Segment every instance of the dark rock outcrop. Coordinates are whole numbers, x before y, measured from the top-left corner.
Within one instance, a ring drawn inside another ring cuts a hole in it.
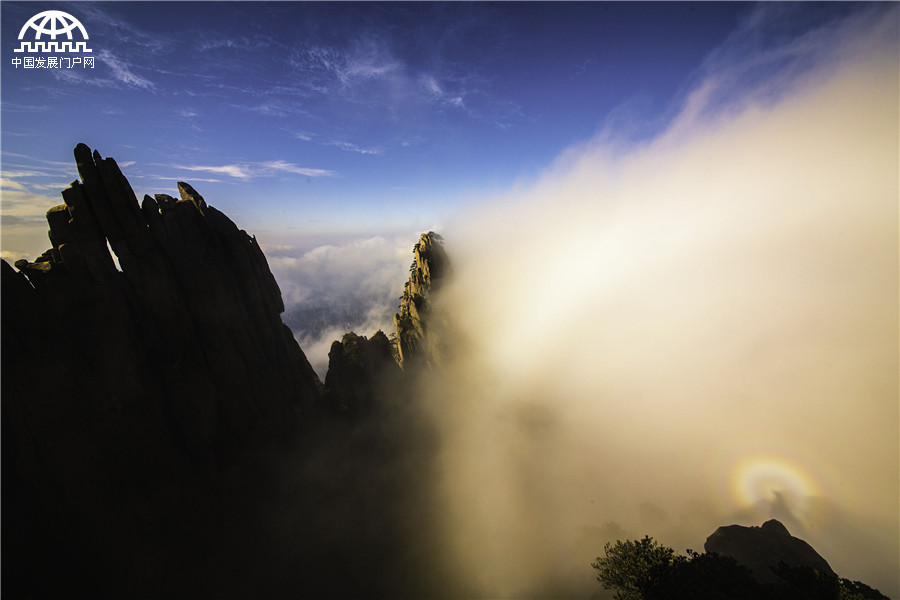
[[[3,597],[159,598],[164,597],[422,597],[432,595],[429,583],[441,569],[429,558],[440,554],[436,540],[418,530],[433,519],[428,474],[438,447],[436,437],[411,401],[412,375],[440,360],[441,319],[431,303],[448,265],[437,234],[424,234],[415,248],[416,261],[399,311],[397,341],[379,332],[368,338],[349,333],[333,345],[324,387],[280,317],[284,309],[279,290],[257,242],[185,183],[178,183],[180,200],[162,193],[139,202],[115,162],[80,144],[74,152],[81,179],[62,192],[64,203],[47,212],[52,248],[33,262],[2,263],[2,376]],[[347,578],[347,564],[354,564],[355,577]]]
[[[294,435],[313,417],[319,398],[319,381],[280,315],[284,309],[278,287],[257,242],[185,183],[178,183],[181,198],[146,196],[140,205],[116,163],[81,144],[74,151],[81,180],[62,192],[64,203],[47,212],[52,247],[34,262],[2,263],[2,433],[4,546],[16,551],[20,569],[4,564],[4,592],[18,584],[33,594],[54,596],[61,590],[42,587],[55,576],[61,589],[104,572],[109,595],[134,593],[116,585],[133,584],[141,570],[150,578],[155,563],[179,553],[178,523],[191,521],[191,511],[210,510],[203,499],[218,474],[254,450]],[[35,564],[66,565],[68,576],[33,572]],[[58,562],[48,558],[54,551],[66,556]],[[96,578],[88,587],[99,595]],[[130,548],[120,558],[114,548]]]
[[[750,569],[759,582],[769,584],[776,584],[781,581],[776,572],[781,563],[792,568],[809,568],[821,574],[835,577],[834,572],[826,561],[805,541],[791,535],[781,522],[773,519],[766,522],[760,527],[749,527],[734,525],[720,527],[707,538],[704,547],[706,552],[733,558],[737,563]]]
[[[344,335],[341,341],[334,341],[329,352],[329,366],[324,385],[323,412],[336,415],[357,416],[367,414],[375,410],[387,409],[398,404],[405,393],[400,369],[392,354],[391,343],[385,334],[379,330],[370,339],[351,332]]]
[[[441,364],[445,351],[441,339],[440,330],[445,324],[441,315],[434,313],[433,296],[439,289],[449,267],[447,256],[443,248],[441,236],[433,232],[420,235],[420,240],[414,248],[414,260],[410,268],[410,276],[401,298],[398,312],[394,317],[394,322],[400,363],[405,372],[423,365],[432,367]]]

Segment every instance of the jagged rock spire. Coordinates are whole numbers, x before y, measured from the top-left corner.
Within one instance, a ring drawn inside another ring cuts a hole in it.
[[[433,366],[441,362],[442,354],[439,336],[435,334],[435,316],[433,312],[432,297],[439,289],[449,267],[448,259],[443,247],[443,237],[433,232],[422,234],[414,249],[414,260],[410,268],[410,276],[400,300],[399,311],[393,316],[400,364],[405,371],[420,365]]]
[[[34,261],[16,261],[17,271],[2,263],[3,452],[18,457],[14,470],[20,472],[35,496],[28,501],[51,515],[59,511],[55,498],[68,497],[68,510],[87,525],[104,518],[97,511],[119,509],[98,501],[99,494],[112,503],[137,489],[166,489],[191,472],[214,473],[248,448],[293,434],[313,415],[318,401],[318,379],[279,315],[284,309],[279,289],[256,240],[203,200],[188,184],[178,183],[182,199],[145,197],[140,207],[131,186],[114,161],[80,143],[73,152],[81,179],[62,192],[64,203],[47,211],[52,248]]]

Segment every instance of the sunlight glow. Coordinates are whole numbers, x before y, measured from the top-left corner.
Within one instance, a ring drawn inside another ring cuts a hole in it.
[[[821,485],[808,469],[786,457],[773,454],[747,456],[732,467],[729,485],[734,500],[738,505],[747,507],[762,503],[785,503],[787,508],[797,516],[802,516],[807,511],[810,498],[821,494]]]

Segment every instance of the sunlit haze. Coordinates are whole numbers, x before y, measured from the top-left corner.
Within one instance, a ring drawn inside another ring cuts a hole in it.
[[[686,105],[667,131],[645,144],[630,146],[605,133],[566,154],[538,180],[464,213],[445,228],[457,278],[446,300],[467,345],[437,413],[451,412],[458,420],[444,421],[455,444],[447,452],[447,488],[457,511],[447,525],[457,532],[459,558],[481,575],[492,594],[516,596],[543,585],[557,586],[570,556],[590,553],[591,525],[599,539],[603,525],[638,537],[649,528],[673,547],[697,547],[719,523],[757,524],[773,516],[823,552],[835,569],[895,591],[897,566],[898,328],[898,129],[896,19],[868,13],[765,53],[743,55],[736,64],[710,63]],[[780,59],[770,79],[723,104],[710,103],[742,66]],[[804,67],[792,77],[779,77],[800,64]]]
[[[329,343],[351,329],[365,336],[389,327],[419,232],[440,231],[452,264],[452,276],[438,301],[453,329],[453,358],[422,384],[423,413],[440,433],[435,532],[446,562],[463,583],[447,593],[485,597],[589,596],[597,585],[589,565],[608,540],[649,535],[678,550],[697,549],[719,525],[778,519],[822,554],[837,573],[900,597],[900,339],[900,10],[893,4],[595,3],[24,3],[2,2],[2,252],[5,259],[34,258],[48,247],[44,214],[76,174],[70,152],[78,141],[116,158],[138,195],[174,192],[176,180],[185,180],[260,242],[285,299],[285,322],[327,305],[337,321],[294,333],[319,376],[325,376]],[[25,70],[10,63],[18,31],[31,14],[52,8],[69,12],[85,25],[98,60],[93,70]]]

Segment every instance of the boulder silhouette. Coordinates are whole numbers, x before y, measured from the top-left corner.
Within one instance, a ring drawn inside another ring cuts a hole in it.
[[[780,563],[793,567],[808,567],[820,573],[834,576],[834,572],[825,559],[818,554],[807,542],[791,535],[781,522],[771,519],[759,527],[749,527],[734,525],[720,527],[708,537],[704,545],[705,551],[733,558],[740,564],[750,569],[760,583],[779,583],[779,578],[775,572]]]

